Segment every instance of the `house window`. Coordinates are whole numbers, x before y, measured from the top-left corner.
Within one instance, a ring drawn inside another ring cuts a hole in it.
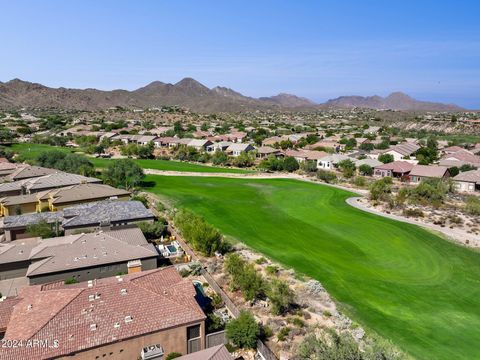
[[[200,325],[195,325],[187,328],[187,351],[188,353],[192,353],[201,350],[201,332]]]

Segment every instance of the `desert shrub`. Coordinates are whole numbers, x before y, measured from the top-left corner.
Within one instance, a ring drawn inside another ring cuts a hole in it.
[[[257,338],[260,334],[260,327],[256,322],[252,314],[246,311],[242,311],[237,319],[231,320],[226,326],[226,336],[228,340],[232,342],[236,346],[243,348],[255,348],[257,340]]]
[[[378,180],[372,183],[369,188],[370,192],[370,197],[372,200],[376,200],[387,201],[389,200],[392,189],[392,179],[389,177],[385,177],[383,178]]]
[[[271,276],[276,275],[278,271],[278,267],[273,265],[270,265],[265,268],[266,273]]]
[[[261,274],[256,271],[253,265],[248,263],[237,254],[233,253],[227,256],[224,265],[226,273],[231,276],[230,288],[233,290],[240,290],[246,300],[252,300],[264,296],[266,284]]]
[[[394,159],[393,155],[389,154],[381,154],[380,156],[379,154],[378,160],[383,163],[386,164],[386,163],[390,163],[394,161]]]
[[[479,198],[475,196],[468,196],[466,200],[466,210],[469,214],[478,216],[479,214],[480,216],[480,198]]]
[[[403,210],[403,215],[409,217],[424,217],[424,215],[423,211],[417,208],[408,208]]]
[[[374,169],[370,166],[366,164],[363,164],[359,166],[359,171],[362,175],[369,176],[373,175]]]
[[[175,215],[175,223],[185,239],[193,248],[194,250],[199,251],[208,256],[212,256],[215,252],[220,249],[222,241],[222,236],[219,231],[209,224],[201,217],[188,210],[182,210]]]
[[[268,290],[267,291],[267,295],[271,303],[272,309],[272,313],[275,315],[280,315],[285,313],[289,309],[292,304],[294,300],[294,293],[285,281],[277,280],[273,280]]]
[[[327,183],[332,183],[336,182],[337,178],[336,174],[334,172],[326,170],[320,169],[319,169],[317,173],[317,178]]]
[[[144,195],[137,194],[132,196],[131,195],[131,200],[134,201],[140,201],[144,206],[148,208],[149,204],[147,197]]]
[[[278,333],[277,332],[277,337],[278,341],[285,341],[287,337],[290,332],[290,328],[288,327],[282,327]]]
[[[160,218],[156,221],[152,222],[141,222],[137,224],[139,228],[140,228],[144,235],[147,240],[151,240],[160,238],[164,232],[166,228],[166,220],[162,218]]]
[[[261,257],[257,259],[256,258],[255,263],[260,265],[266,263],[267,261],[265,257]]]
[[[356,176],[353,181],[353,184],[358,187],[364,187],[366,185],[366,181],[364,177],[358,176]]]
[[[338,163],[338,167],[342,172],[343,176],[346,178],[351,178],[355,174],[355,170],[356,168],[354,162],[351,160],[347,159]]]

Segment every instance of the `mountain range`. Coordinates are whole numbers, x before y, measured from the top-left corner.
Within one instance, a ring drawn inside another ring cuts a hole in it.
[[[116,106],[145,108],[166,105],[176,105],[188,108],[197,112],[233,112],[257,110],[294,109],[312,110],[326,108],[360,108],[429,111],[455,111],[463,109],[455,105],[421,101],[416,100],[400,92],[395,92],[384,98],[379,96],[343,96],[329,100],[322,104],[318,104],[308,99],[294,95],[282,93],[274,96],[256,98],[245,96],[229,88],[217,86],[211,89],[191,78],[185,78],[174,84],[155,81],[141,88],[131,91],[121,89],[108,91],[93,89],[52,88],[39,84],[16,79],[0,84],[0,108],[54,108],[82,110],[99,110]]]

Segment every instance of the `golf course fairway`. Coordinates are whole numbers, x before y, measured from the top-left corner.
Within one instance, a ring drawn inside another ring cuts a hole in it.
[[[292,180],[278,179],[263,180],[192,177],[167,177],[150,175],[145,180],[155,185],[145,189],[173,202],[177,208],[188,208],[200,214],[227,236],[242,242],[284,265],[319,280],[336,300],[344,312],[364,326],[389,339],[406,352],[417,359],[480,359],[480,254],[449,242],[419,227],[364,212],[347,205],[344,200],[353,195],[346,191],[328,186]]]

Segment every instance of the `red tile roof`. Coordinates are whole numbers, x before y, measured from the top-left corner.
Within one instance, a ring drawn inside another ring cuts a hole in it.
[[[91,348],[145,334],[204,320],[205,316],[195,299],[195,290],[191,282],[181,278],[173,266],[129,275],[119,278],[113,277],[94,281],[90,287],[85,283],[66,285],[59,283],[33,286],[23,289],[18,297],[19,301],[13,307],[4,339],[28,340],[30,339],[47,340],[53,345],[53,340],[58,340],[59,347],[23,347],[11,349],[0,349],[0,359],[42,359],[72,354]]]

